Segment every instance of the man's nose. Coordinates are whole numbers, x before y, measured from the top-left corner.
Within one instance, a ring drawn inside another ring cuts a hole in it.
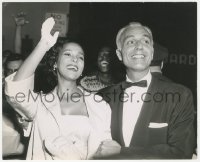
[[[142,49],[143,47],[142,43],[139,39],[138,42],[137,40],[135,45],[136,49]]]

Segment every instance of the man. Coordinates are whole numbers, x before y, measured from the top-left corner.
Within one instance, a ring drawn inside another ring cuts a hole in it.
[[[21,134],[23,134],[21,127],[23,124],[19,125],[16,115],[16,113],[12,108],[7,102],[5,98],[5,94],[3,92],[3,105],[2,103],[3,111],[3,130],[2,128],[3,142],[2,146],[3,154],[3,158],[6,159],[21,159],[23,155],[24,147],[24,145],[22,141]],[[5,63],[5,72],[4,70],[5,76],[7,76],[13,73],[18,70],[22,63],[23,62],[22,55],[18,54],[10,54],[7,59]]]
[[[162,74],[163,64],[164,66],[164,61],[167,59],[168,55],[168,49],[164,47],[159,44],[154,42],[154,54],[152,62],[151,60],[150,70],[152,75],[159,78],[160,79],[167,81],[171,81],[171,80]]]
[[[105,88],[98,93],[100,95],[108,102],[112,110],[111,130],[113,141],[104,141],[97,152],[98,157],[129,159],[187,159],[192,158],[194,148],[195,138],[193,126],[194,115],[193,100],[191,91],[184,86],[170,82],[166,82],[150,74],[150,65],[153,58],[154,51],[153,44],[153,37],[150,29],[138,23],[133,22],[121,29],[118,33],[116,39],[117,48],[116,52],[119,59],[126,67],[126,81],[110,87]],[[109,155],[120,154],[115,156],[111,156]]]
[[[7,76],[17,71],[23,62],[23,59],[21,54],[12,54],[10,55],[9,55],[5,64],[5,75]]]

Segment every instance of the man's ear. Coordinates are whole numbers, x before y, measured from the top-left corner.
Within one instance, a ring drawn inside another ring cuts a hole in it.
[[[120,49],[116,49],[116,53],[119,60],[122,61],[122,54]]]
[[[154,53],[154,48],[152,48],[152,59],[153,61]]]
[[[164,61],[162,61],[161,64],[161,71],[164,65]]]

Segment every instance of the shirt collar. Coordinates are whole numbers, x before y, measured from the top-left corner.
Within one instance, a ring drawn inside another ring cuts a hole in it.
[[[148,88],[151,82],[152,76],[150,70],[149,70],[147,74],[142,78],[139,80],[137,81],[146,80],[147,80],[147,86]],[[130,81],[132,80],[126,75],[126,81],[128,82],[132,82],[134,81]]]

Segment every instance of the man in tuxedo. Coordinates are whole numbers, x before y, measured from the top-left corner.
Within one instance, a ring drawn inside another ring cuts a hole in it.
[[[116,159],[187,159],[191,158],[194,150],[195,140],[194,127],[193,129],[194,114],[193,99],[191,91],[182,85],[160,79],[154,76],[150,72],[150,66],[154,53],[152,32],[148,27],[144,26],[139,23],[133,22],[121,29],[118,33],[116,39],[117,48],[116,52],[119,59],[126,67],[126,81],[104,89],[98,92],[98,95],[101,95],[109,104],[112,110],[111,125],[112,141],[103,141],[97,152],[97,158]]]

